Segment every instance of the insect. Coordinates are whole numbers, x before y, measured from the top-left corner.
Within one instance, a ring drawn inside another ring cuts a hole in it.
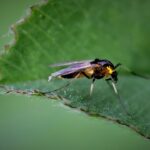
[[[70,66],[66,68],[53,73],[50,75],[48,80],[50,81],[53,78],[59,77],[69,79],[74,78],[78,78],[85,77],[89,79],[92,79],[92,82],[90,90],[90,95],[92,94],[95,80],[105,78],[106,81],[112,81],[114,90],[117,94],[117,91],[114,83],[116,83],[118,79],[117,77],[118,73],[117,74],[116,68],[121,65],[120,63],[116,65],[114,65],[108,60],[104,59],[100,60],[101,59],[94,59],[96,60],[91,60],[79,61],[63,63],[59,64],[55,64],[51,65],[52,67],[61,66]]]
[[[90,97],[92,94],[95,80],[96,80],[104,78],[109,86],[112,88],[118,99],[122,107],[127,114],[129,114],[119,94],[116,84],[118,80],[118,74],[116,69],[122,64],[119,63],[115,65],[110,61],[106,59],[96,59],[94,60],[89,60],[79,61],[69,62],[57,64],[49,65],[52,67],[67,66],[67,67],[51,74],[48,78],[48,82],[49,81],[53,78],[59,77],[62,78],[69,79],[80,78],[84,77],[92,80],[92,82],[90,88]],[[137,74],[133,72],[128,70],[131,73],[135,75],[137,75]]]

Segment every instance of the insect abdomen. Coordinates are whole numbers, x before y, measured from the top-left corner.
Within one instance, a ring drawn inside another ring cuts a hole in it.
[[[80,74],[79,72],[77,72],[73,73],[64,75],[61,75],[62,78],[68,78],[69,79],[73,78],[77,78],[81,75]]]
[[[60,77],[65,78],[69,78],[67,79],[75,78],[79,78],[83,77],[92,78],[94,71],[92,70],[86,69],[80,72],[77,72],[69,74],[63,75]]]

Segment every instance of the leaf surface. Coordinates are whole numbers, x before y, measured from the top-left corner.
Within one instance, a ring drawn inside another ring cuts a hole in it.
[[[10,86],[14,90],[21,90],[33,93],[33,91],[38,90],[38,94],[41,92],[52,91],[66,84],[67,81],[56,80],[49,83],[47,81],[48,75],[57,70],[54,68],[49,68],[48,65],[55,63],[72,60],[79,60],[101,58],[106,58],[110,60],[115,64],[119,62],[141,74],[150,74],[149,59],[150,54],[149,47],[150,31],[149,26],[149,1],[121,1],[117,0],[113,1],[97,0],[60,0],[56,1],[50,0],[46,4],[33,6],[31,9],[31,15],[26,17],[25,21],[13,27],[16,42],[8,48],[5,54],[0,57],[0,73],[1,83],[8,85],[7,90],[10,90]],[[127,75],[121,74],[119,78],[118,87],[121,96],[126,106],[133,116],[133,118],[131,118],[125,114],[112,91],[103,80],[97,81],[95,86],[93,95],[89,97],[89,88],[91,81],[86,79],[74,80],[71,85],[51,93],[46,94],[46,96],[50,96],[55,95],[63,98],[64,102],[69,106],[81,109],[89,114],[94,115],[102,116],[134,128],[137,132],[148,138],[150,137],[150,112],[149,108],[150,88],[149,89],[150,81],[140,78]]]

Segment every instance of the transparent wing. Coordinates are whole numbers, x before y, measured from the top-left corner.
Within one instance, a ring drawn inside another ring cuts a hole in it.
[[[53,76],[65,75],[70,74],[75,72],[80,71],[86,68],[92,67],[96,64],[92,65],[94,64],[91,65],[90,63],[83,63],[81,64],[77,64],[67,67],[69,68],[62,69],[58,71],[51,74]]]
[[[92,62],[94,60],[85,60],[81,61],[77,61],[67,62],[55,64],[48,65],[51,67],[55,67],[64,66],[68,66],[72,65],[81,64]]]
[[[58,71],[51,74],[51,76],[49,76],[49,80],[50,80],[54,77],[61,76],[61,75],[65,75],[77,72],[78,71],[80,71],[90,67],[95,67],[98,65],[96,64],[92,64],[89,62],[84,62],[86,63],[81,63],[75,64],[64,69],[62,69]]]

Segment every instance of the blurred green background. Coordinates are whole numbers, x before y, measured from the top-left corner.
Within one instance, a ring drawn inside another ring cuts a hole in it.
[[[106,150],[146,150],[150,150],[150,141],[145,139],[126,127],[99,118],[89,117],[83,113],[78,112],[64,106],[60,102],[39,97],[33,97],[8,94],[10,95],[0,95],[0,150],[19,149],[40,149],[65,150],[76,149],[99,150],[97,149]],[[0,0],[0,50],[2,50],[3,45],[8,42],[12,39],[13,35],[8,34],[9,27],[19,19],[25,15],[29,6],[40,1],[38,0]]]

